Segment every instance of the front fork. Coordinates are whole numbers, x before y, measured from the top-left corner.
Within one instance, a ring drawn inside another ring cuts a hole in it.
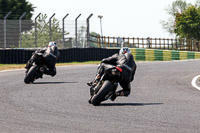
[[[112,90],[105,98],[106,100],[111,98],[115,93],[117,89],[118,85],[118,83],[114,82],[113,85],[114,85]]]
[[[101,87],[103,83],[103,81],[100,81],[97,85],[90,88],[90,92],[91,98],[90,96],[89,102],[90,104],[90,101],[92,98],[95,93],[96,95],[96,91],[97,93],[98,91]],[[114,86],[112,90],[105,98],[105,100],[109,99],[113,94],[114,96],[115,91],[116,92],[118,85],[118,83],[116,82],[112,83],[114,84]]]

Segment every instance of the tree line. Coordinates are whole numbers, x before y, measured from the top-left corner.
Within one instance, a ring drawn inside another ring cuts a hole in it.
[[[186,1],[180,0],[175,0],[171,5],[170,4],[166,10],[167,12],[170,16],[171,17],[167,20],[162,21],[162,25],[164,29],[166,29],[169,33],[174,34],[179,38],[184,39],[189,39],[200,40],[200,0],[198,0],[194,3],[196,4],[187,3]]]

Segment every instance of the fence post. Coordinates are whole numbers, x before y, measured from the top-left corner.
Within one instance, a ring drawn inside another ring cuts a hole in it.
[[[65,18],[70,14],[67,14],[67,16],[66,14],[62,20],[63,24],[63,34],[62,32],[63,36],[63,49],[65,44],[65,39],[64,35],[65,31],[65,26],[64,22]]]
[[[144,48],[144,38],[142,38],[142,48]]]
[[[128,46],[130,49],[130,46],[129,37],[127,38],[128,40]]]
[[[90,26],[89,19],[93,16],[92,12],[89,17],[87,19],[87,33],[86,31],[87,37],[87,48],[89,46],[90,40]]]
[[[49,19],[49,41],[52,41],[52,37],[51,26],[51,20],[55,14],[55,12]]]
[[[35,46],[37,49],[37,19],[40,15],[42,13],[39,13],[35,18]]]
[[[155,38],[155,49],[157,49],[157,38]]]
[[[169,44],[169,38],[167,39],[168,45],[168,51],[170,49]]]
[[[9,11],[11,12],[8,12],[4,18],[4,48],[8,47],[6,46],[7,44],[6,43],[6,38],[7,40],[6,36],[7,38],[6,31],[6,21],[7,17],[13,12]]]
[[[200,40],[198,40],[198,51],[200,51]]]
[[[163,43],[164,41],[163,45],[164,43],[164,50],[165,48],[165,40],[167,39],[163,38]]]
[[[177,37],[175,40],[176,49],[178,50]]]
[[[107,47],[106,38],[106,36],[104,36],[104,40],[105,48]]]
[[[193,40],[193,50],[195,53],[196,49],[196,40]]]
[[[115,47],[115,37],[113,37],[113,47]]]
[[[100,49],[101,47],[101,36],[98,36],[98,43]]]
[[[19,21],[19,48],[21,48],[22,44],[22,38],[21,34],[22,30],[21,27],[22,29],[21,25],[21,21],[22,19],[26,14],[26,12],[25,12],[20,16]]]
[[[75,42],[76,44],[75,44],[77,48],[77,23],[78,18],[82,15],[80,13],[79,15],[75,20]]]
[[[108,35],[108,47],[112,47],[110,45],[110,37]]]
[[[162,46],[161,42],[161,38],[159,38],[159,42],[160,48],[161,50],[161,44]]]
[[[150,44],[151,46],[150,37],[147,37],[146,40],[146,44],[150,50],[151,47]]]

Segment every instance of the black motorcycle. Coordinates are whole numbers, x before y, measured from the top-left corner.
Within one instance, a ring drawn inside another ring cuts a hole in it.
[[[42,78],[44,70],[46,69],[45,61],[42,53],[39,53],[37,50],[34,54],[33,52],[33,58],[28,62],[28,66],[24,67],[27,69],[25,73],[26,73],[24,80],[24,81],[26,84],[33,83],[36,79],[41,78]]]
[[[93,104],[95,106],[102,104],[100,103],[111,98],[117,89],[119,81],[120,81],[122,73],[122,69],[119,67],[113,67],[105,70],[104,73],[98,83],[92,85],[90,89],[90,93],[91,97],[88,102],[91,104]]]

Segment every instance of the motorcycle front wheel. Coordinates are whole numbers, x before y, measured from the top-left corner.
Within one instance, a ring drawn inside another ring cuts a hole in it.
[[[26,74],[25,79],[24,77],[24,81],[27,85],[28,84],[34,81],[35,75],[39,67],[37,65],[33,65],[35,66],[32,66]]]
[[[101,102],[105,100],[106,95],[108,95],[108,94],[113,88],[113,84],[108,80],[106,80],[103,84],[99,91],[95,94],[94,95],[91,99],[91,105],[92,103],[95,107],[96,106],[100,105]]]

